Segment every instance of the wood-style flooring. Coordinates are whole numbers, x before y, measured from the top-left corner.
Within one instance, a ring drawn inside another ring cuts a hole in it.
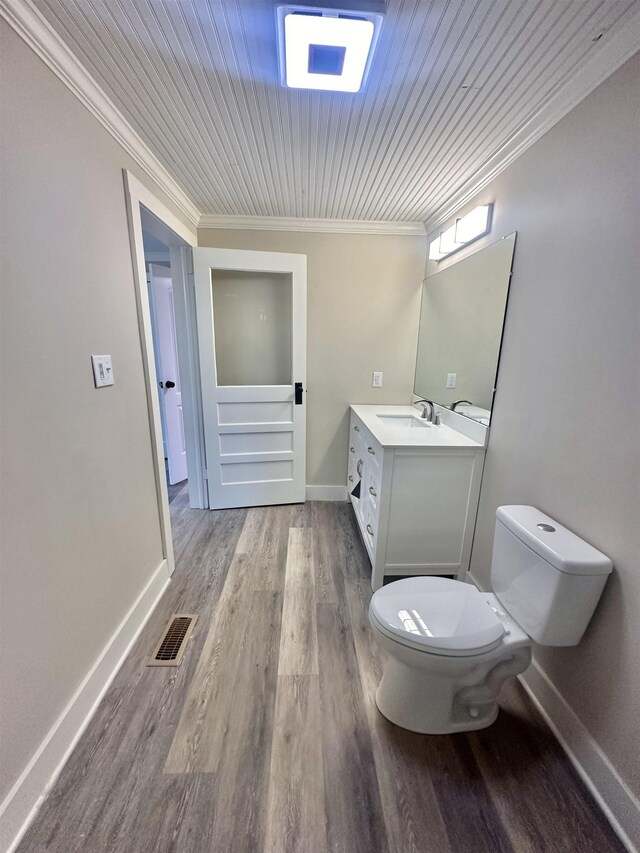
[[[182,481],[178,483],[171,485],[167,478],[168,498],[169,504],[173,503],[174,499],[180,495],[184,490],[186,493],[187,480]]]
[[[503,694],[498,722],[481,733],[423,737],[392,726],[378,712],[373,699],[384,659],[368,628],[369,565],[347,504],[325,503],[208,512],[189,509],[185,487],[171,503],[177,568],[171,583],[20,846],[19,853],[152,853],[348,853],[489,853],[543,851],[566,853],[624,850],[561,749],[515,681]],[[171,612],[196,612],[200,614],[180,668],[148,668],[144,664]]]

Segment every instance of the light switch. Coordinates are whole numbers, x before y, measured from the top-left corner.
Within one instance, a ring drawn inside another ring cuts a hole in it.
[[[372,387],[382,387],[383,383],[383,372],[373,372],[372,379]]]
[[[455,389],[456,385],[456,381],[457,375],[456,373],[448,373],[446,381],[446,389]]]
[[[113,372],[111,355],[91,355],[95,387],[98,388],[114,384]]]

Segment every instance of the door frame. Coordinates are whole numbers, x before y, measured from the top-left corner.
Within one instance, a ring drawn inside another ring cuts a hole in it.
[[[187,297],[189,289],[187,256],[197,244],[197,233],[186,225],[140,181],[130,172],[124,168],[123,173],[128,224],[132,257],[135,294],[148,410],[153,462],[163,554],[167,561],[169,573],[173,573],[175,567],[164,457],[162,429],[157,385],[151,317],[147,284],[143,238],[142,207],[159,221],[159,231],[163,225],[167,236],[173,231],[171,251],[172,277],[174,276],[173,260],[176,256],[174,288]],[[189,329],[188,312],[176,310],[176,324],[180,324],[179,337],[184,333],[188,341],[192,341],[194,329]],[[185,346],[186,368],[189,375],[185,384],[191,389],[191,379],[199,365],[191,364],[190,347]],[[197,404],[187,390],[191,419]],[[193,485],[202,492],[204,470]],[[197,432],[191,423],[191,440]],[[197,465],[204,457],[197,455]]]

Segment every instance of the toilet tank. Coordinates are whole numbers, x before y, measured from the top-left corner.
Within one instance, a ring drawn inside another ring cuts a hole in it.
[[[501,506],[497,510],[491,573],[492,589],[508,612],[536,643],[552,646],[572,646],[579,642],[590,620],[612,568],[610,559],[564,527],[532,506]]]

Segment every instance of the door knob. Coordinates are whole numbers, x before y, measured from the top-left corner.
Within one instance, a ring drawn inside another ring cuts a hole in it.
[[[168,388],[166,389],[174,388],[176,383],[170,380],[168,380],[164,382],[164,386],[161,382],[161,387],[163,387]]]

